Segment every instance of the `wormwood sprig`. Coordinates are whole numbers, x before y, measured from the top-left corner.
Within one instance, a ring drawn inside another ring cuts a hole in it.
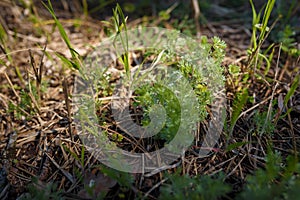
[[[57,183],[50,182],[45,184],[45,183],[40,182],[35,176],[33,179],[32,177],[32,183],[27,187],[29,191],[29,193],[27,193],[19,198],[19,199],[24,200],[30,200],[35,199],[43,200],[54,199],[52,200],[64,199],[63,196],[63,191],[59,189]]]
[[[286,165],[283,164],[283,160],[281,156],[278,152],[274,152],[269,149],[266,159],[266,164],[265,169],[261,169],[257,170],[254,174],[247,177],[247,182],[243,190],[240,194],[238,199],[279,199],[297,199],[299,194],[298,190],[300,186],[300,179],[295,175],[300,173],[300,166],[298,162],[298,158],[293,156],[288,156],[286,160]]]
[[[194,200],[198,199],[202,200],[209,199],[218,199],[225,196],[231,190],[230,186],[224,183],[223,178],[224,180],[224,175],[220,173],[213,176],[204,175],[202,176],[197,176],[191,177],[187,175],[180,175],[178,172],[174,174],[166,174],[169,180],[166,184],[162,185],[160,194],[159,199],[165,200],[170,199],[180,200],[183,199],[192,199]]]
[[[233,131],[240,114],[242,111],[247,102],[249,97],[248,90],[249,89],[245,88],[243,90],[236,94],[236,96],[233,102],[233,109],[231,119],[229,136],[232,136]]]

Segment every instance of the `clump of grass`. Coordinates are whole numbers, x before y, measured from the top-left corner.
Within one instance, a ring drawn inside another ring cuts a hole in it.
[[[251,3],[253,17],[252,24],[252,28],[251,47],[248,53],[250,53],[248,61],[248,65],[254,72],[255,74],[257,68],[261,62],[263,60],[267,62],[267,65],[270,65],[269,61],[266,57],[264,53],[261,52],[261,50],[262,46],[269,34],[273,26],[269,28],[269,21],[275,2],[275,0],[268,0],[264,11],[262,20],[261,21],[262,10],[258,13],[256,12],[254,4],[252,0],[250,0],[250,5]],[[260,33],[257,35],[258,31]]]

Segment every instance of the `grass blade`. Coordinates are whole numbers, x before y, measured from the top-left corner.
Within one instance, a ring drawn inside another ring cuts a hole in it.
[[[287,104],[291,97],[295,92],[298,86],[299,86],[300,80],[300,75],[297,75],[294,80],[292,84],[290,89],[284,99],[284,105],[287,106]]]
[[[66,32],[63,27],[59,20],[58,20],[56,16],[50,0],[48,0],[48,5],[47,5],[43,2],[42,2],[43,4],[50,13],[52,16],[55,22],[55,23],[59,30],[61,36],[68,48],[71,54],[72,58],[74,61],[75,66],[73,65],[72,65],[76,70],[80,69],[80,59],[78,58],[79,54],[79,53],[75,51],[75,50],[72,46],[70,41],[66,33]]]

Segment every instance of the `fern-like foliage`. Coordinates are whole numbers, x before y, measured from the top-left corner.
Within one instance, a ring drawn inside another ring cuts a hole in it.
[[[178,174],[168,175],[169,183],[162,186],[161,189],[159,199],[165,200],[169,199],[180,200],[184,199],[199,200],[211,199],[211,200],[220,198],[225,196],[231,189],[229,185],[225,184],[223,180],[224,176],[223,174],[218,174],[214,176],[207,176],[209,175],[191,177],[187,175],[182,176]]]
[[[280,154],[276,152],[269,152],[266,159],[266,165],[265,169],[260,169],[252,175],[247,178],[247,183],[244,188],[239,197],[239,199],[299,199],[300,178],[299,176],[300,168],[300,164],[295,156],[291,156],[287,157],[286,162],[283,162]]]

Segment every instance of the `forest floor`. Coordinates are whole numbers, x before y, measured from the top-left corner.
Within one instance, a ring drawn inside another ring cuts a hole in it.
[[[249,11],[244,18],[235,17],[227,19],[221,15],[218,20],[210,20],[200,25],[200,35],[211,37],[218,36],[227,44],[225,57],[222,64],[226,81],[226,109],[227,115],[225,124],[232,124],[234,115],[239,114],[230,136],[229,125],[224,127],[217,146],[205,157],[197,158],[198,140],[188,149],[183,158],[172,167],[148,177],[143,174],[125,174],[114,172],[116,177],[98,161],[92,154],[85,150],[73,120],[72,101],[71,97],[74,89],[74,80],[78,73],[75,69],[65,66],[57,55],[62,55],[66,58],[72,60],[72,56],[49,11],[39,2],[27,6],[3,0],[0,4],[1,41],[0,62],[0,199],[23,199],[42,191],[43,195],[52,198],[56,196],[67,199],[96,198],[100,193],[105,194],[107,199],[115,199],[144,197],[150,199],[157,199],[160,193],[160,187],[165,181],[164,171],[173,174],[180,166],[183,173],[191,176],[202,175],[213,175],[221,172],[225,173],[224,180],[233,190],[221,198],[232,199],[241,191],[248,175],[261,168],[265,168],[266,159],[270,146],[273,151],[279,152],[284,161],[289,155],[299,155],[300,147],[300,93],[299,80],[300,72],[299,57],[284,52],[279,44],[274,45],[273,57],[270,61],[270,70],[264,62],[257,71],[258,75],[243,82],[249,67],[249,55],[247,51],[251,46],[252,26],[252,13],[249,5],[231,10],[237,15],[243,10]],[[107,36],[111,26],[105,22],[113,14],[105,9],[105,13],[96,17],[83,14],[81,4],[73,3],[55,3],[54,8],[56,16],[61,23],[74,49],[84,58]],[[177,18],[164,19],[160,17],[140,17],[131,15],[127,24],[128,28],[134,28],[140,25],[163,27],[169,29],[179,28],[182,32],[194,34],[196,28],[193,18],[180,19],[177,13]],[[248,97],[240,112],[236,112],[236,104],[235,100],[246,86],[248,90]],[[90,194],[86,188],[93,179],[96,183],[96,188]],[[235,76],[230,71],[229,66],[239,66],[239,74]],[[202,121],[198,132],[205,132],[206,123]],[[262,47],[266,49],[272,44],[272,40],[266,40]],[[299,48],[299,32],[296,36],[296,48]],[[124,181],[131,182],[128,186]],[[295,90],[291,94],[291,88]]]

